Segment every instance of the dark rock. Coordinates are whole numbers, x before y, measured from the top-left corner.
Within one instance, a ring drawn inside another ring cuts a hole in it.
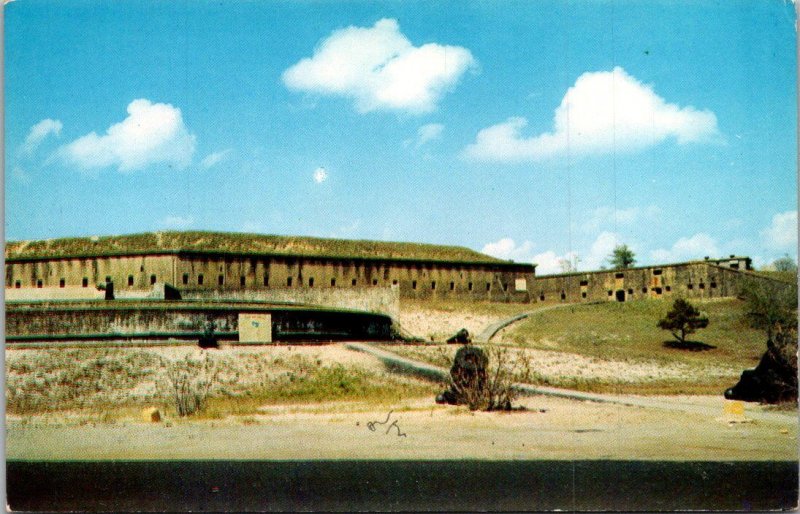
[[[472,341],[471,337],[468,331],[464,328],[462,328],[453,336],[445,341],[449,344],[464,344],[471,343]]]
[[[436,402],[442,404],[460,405],[468,403],[463,392],[468,390],[479,391],[485,387],[487,377],[488,357],[480,348],[467,344],[458,350],[455,356],[453,365],[450,370],[452,384],[450,388],[437,396]]]
[[[796,401],[798,396],[797,369],[782,356],[778,348],[773,342],[769,340],[767,349],[756,368],[751,370],[745,370],[742,374],[738,383],[724,392],[725,399],[767,403],[771,404],[789,401]]]

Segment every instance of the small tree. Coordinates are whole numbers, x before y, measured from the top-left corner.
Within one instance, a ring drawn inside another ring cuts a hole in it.
[[[664,318],[658,321],[657,326],[662,329],[670,331],[675,338],[682,344],[685,344],[687,335],[695,332],[699,329],[707,327],[709,323],[709,319],[687,301],[679,298],[675,300],[671,309]]]
[[[625,244],[618,245],[613,249],[612,253],[608,258],[610,264],[613,269],[624,269],[632,267],[636,262],[634,252]]]
[[[787,273],[796,273],[798,269],[796,262],[787,254],[782,257],[775,260],[772,264],[772,266],[775,271]]]

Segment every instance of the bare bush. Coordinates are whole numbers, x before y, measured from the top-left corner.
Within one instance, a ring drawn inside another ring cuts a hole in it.
[[[186,417],[202,411],[208,396],[217,380],[219,370],[208,352],[203,352],[203,357],[198,358],[190,354],[181,359],[172,362],[164,361],[163,365],[165,370],[167,392],[180,417]]]
[[[484,410],[488,411],[503,410],[511,410],[513,402],[519,397],[520,391],[515,385],[516,382],[526,382],[530,380],[531,374],[530,358],[523,352],[514,352],[507,347],[497,346],[488,346],[482,351],[474,352],[477,356],[482,354],[484,358],[477,357],[480,362],[473,362],[474,366],[460,367],[455,366],[451,371],[450,384],[450,389],[454,394],[457,403],[466,404],[470,410]]]

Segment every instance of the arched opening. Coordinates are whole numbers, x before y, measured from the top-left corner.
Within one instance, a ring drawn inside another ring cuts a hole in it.
[[[625,291],[623,290],[617,290],[616,293],[616,301],[620,302],[624,302],[625,300]]]

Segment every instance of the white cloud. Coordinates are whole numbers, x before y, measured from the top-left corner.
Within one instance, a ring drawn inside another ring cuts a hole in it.
[[[160,225],[165,228],[184,229],[189,227],[193,225],[194,221],[193,217],[189,216],[188,217],[176,216],[167,216],[160,221]]]
[[[767,246],[773,249],[796,249],[797,245],[798,231],[798,221],[797,210],[774,214],[770,226],[764,229],[761,233],[762,238]]]
[[[690,237],[684,237],[675,242],[670,249],[657,249],[650,252],[651,260],[655,263],[663,263],[678,262],[702,259],[707,256],[716,258],[721,255],[717,241],[706,233],[698,233]]]
[[[604,227],[613,226],[614,222],[618,225],[622,225],[629,226],[641,221],[652,221],[658,219],[662,211],[657,205],[651,205],[646,207],[638,207],[636,206],[624,209],[618,209],[615,211],[613,207],[603,206],[597,208],[591,211],[588,218],[581,226],[584,231],[590,233],[595,232]]]
[[[597,270],[604,266],[608,266],[608,259],[615,247],[619,244],[620,239],[618,235],[609,231],[604,231],[599,234],[586,253],[581,258],[581,269],[588,270]],[[631,247],[634,245],[628,245]]]
[[[444,124],[432,123],[431,124],[427,124],[420,127],[417,132],[416,147],[419,147],[429,142],[439,139],[444,129]]]
[[[48,119],[41,120],[41,121],[32,126],[23,144],[22,149],[23,153],[28,154],[32,154],[47,136],[51,135],[59,136],[63,126],[60,120]]]
[[[463,74],[477,62],[467,48],[430,43],[416,47],[401,33],[397,21],[392,19],[381,19],[371,27],[349,27],[334,31],[316,48],[312,57],[303,59],[283,72],[282,78],[285,85],[291,90],[350,98],[354,100],[356,109],[362,113],[378,110],[396,110],[420,113],[432,111],[444,93],[455,86]]]
[[[313,179],[315,183],[319,184],[327,180],[328,176],[327,170],[323,167],[319,167],[314,170],[313,175]]]
[[[208,169],[225,159],[228,154],[233,150],[231,149],[226,149],[226,150],[214,152],[211,153],[201,160],[200,165],[203,169]]]
[[[673,138],[680,144],[709,141],[719,137],[715,113],[708,110],[699,111],[690,106],[684,107],[669,103],[655,93],[652,86],[641,83],[619,66],[612,71],[588,72],[581,75],[564,96],[560,105],[555,111],[552,131],[531,137],[524,137],[521,132],[528,122],[524,117],[514,117],[479,131],[475,142],[464,149],[463,156],[482,161],[517,162],[539,160],[571,153],[577,155],[609,153],[613,151],[635,151]]]
[[[111,125],[103,136],[92,132],[73,141],[60,149],[59,154],[67,163],[83,169],[92,169],[116,166],[122,173],[141,169],[153,164],[164,163],[182,169],[189,165],[195,150],[196,137],[188,131],[183,121],[181,111],[169,104],[151,102],[145,99],[136,99],[127,106],[128,117],[118,123]]]
[[[511,259],[520,262],[528,261],[531,259],[534,245],[531,241],[526,241],[518,245],[512,238],[503,238],[495,242],[488,243],[482,248],[482,253],[495,257],[508,260]]]

